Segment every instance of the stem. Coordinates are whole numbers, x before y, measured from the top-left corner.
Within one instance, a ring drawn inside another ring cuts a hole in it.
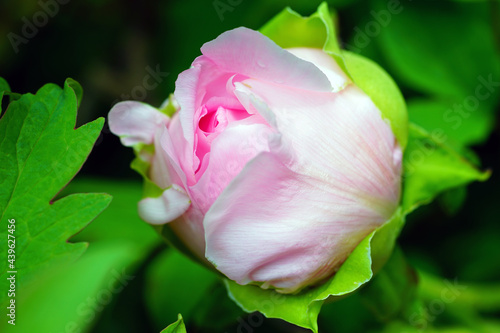
[[[500,284],[494,284],[486,285],[470,284],[464,285],[456,279],[454,280],[447,280],[419,271],[420,285],[420,293],[423,298],[430,301],[435,300],[439,300],[445,303],[452,303],[461,306],[469,307],[479,311],[491,312],[500,310]]]

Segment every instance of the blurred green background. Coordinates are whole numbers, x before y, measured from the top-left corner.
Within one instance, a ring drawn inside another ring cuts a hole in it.
[[[500,153],[499,111],[500,91],[500,1],[337,0],[328,2],[337,12],[338,31],[344,47],[373,59],[389,72],[399,85],[407,101],[411,120],[430,131],[440,128],[447,134],[447,143],[494,172],[489,181],[446,192],[434,202],[410,215],[399,243],[409,263],[418,269],[442,278],[421,275],[420,302],[432,303],[443,289],[443,278],[470,285],[464,294],[441,311],[427,307],[427,326],[439,332],[499,332],[500,297]],[[2,0],[0,5],[0,73],[16,93],[34,92],[48,81],[61,85],[68,76],[82,83],[84,94],[77,123],[82,124],[108,113],[113,104],[120,100],[137,99],[158,106],[174,90],[176,77],[199,55],[201,45],[227,30],[240,26],[257,29],[287,5],[303,15],[313,14],[320,1],[207,0],[171,1],[59,0],[24,1]],[[140,177],[127,167],[134,156],[132,151],[123,147],[105,126],[94,150],[78,176],[61,195],[73,192],[107,192],[115,197],[109,208],[73,240],[90,242],[89,251],[72,266],[40,275],[38,283],[23,291],[16,332],[158,332],[176,319],[178,311],[184,315],[189,332],[303,332],[278,320],[266,320],[256,315],[246,315],[229,300],[215,276],[163,245],[152,229],[138,218],[135,206],[141,195]],[[320,318],[320,332],[420,332],[422,328],[397,311],[388,316],[375,315],[360,294],[325,306]],[[143,83],[146,78],[155,88]],[[2,321],[0,330],[7,329]]]

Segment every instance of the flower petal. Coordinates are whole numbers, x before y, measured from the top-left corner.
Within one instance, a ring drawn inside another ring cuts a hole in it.
[[[318,68],[326,75],[335,91],[338,91],[345,87],[350,81],[347,76],[342,70],[332,56],[320,49],[310,48],[288,48],[286,50],[301,59],[312,63]]]
[[[155,152],[151,160],[151,164],[149,172],[149,175],[152,181],[161,188],[164,189],[174,184],[185,189],[186,188],[186,178],[180,167],[179,161],[176,154],[169,132],[165,127],[157,132],[154,140]]]
[[[215,99],[224,100],[226,105],[237,107],[239,103],[232,91],[228,91],[227,87],[228,83],[236,79],[234,73],[228,73],[220,70],[211,60],[204,56],[199,56],[193,63],[191,68],[181,73],[176,82],[175,97],[180,106],[180,110],[178,114],[179,120],[179,124],[173,124],[169,128],[173,140],[179,147],[181,166],[187,177],[189,185],[196,183],[195,173],[202,162],[195,152],[198,144],[195,135],[201,115],[203,105]],[[246,78],[239,75],[235,75],[240,80]]]
[[[243,168],[247,162],[263,151],[269,151],[269,142],[276,134],[274,130],[266,124],[252,123],[254,120],[260,121],[261,118],[254,119],[255,115],[243,120],[233,123],[227,128],[213,141],[209,158],[208,166],[196,184],[190,188],[190,194],[195,202],[200,206],[201,210],[205,213],[223,190],[230,182]]]
[[[206,244],[206,256],[218,269],[230,278],[241,284],[246,284],[253,281],[267,282],[263,287],[273,286],[284,292],[293,292],[304,286],[321,280],[331,275],[360,241],[375,228],[385,221],[385,217],[361,202],[350,193],[344,193],[316,179],[293,172],[282,163],[283,158],[271,153],[264,152],[251,161],[221,194],[207,213],[204,221]]]
[[[132,101],[124,101],[116,104],[109,113],[109,125],[112,133],[120,137],[122,144],[126,146],[132,146],[139,143],[152,144],[156,131],[161,127],[166,125],[169,121],[168,117],[156,109],[144,103]]]
[[[400,150],[390,126],[383,120],[379,111],[367,95],[351,84],[341,91],[336,93],[305,92],[290,88],[278,86],[250,79],[238,84],[236,92],[243,104],[252,104],[245,107],[257,109],[282,135],[282,149],[290,149],[293,153],[291,161],[287,162],[289,167],[298,173],[311,176],[335,187],[351,192],[379,211],[383,215],[389,218],[399,202],[401,165]]]
[[[138,205],[138,209],[139,215],[142,219],[151,224],[164,224],[173,221],[182,215],[190,206],[190,200],[186,193],[179,186],[174,185],[164,191],[160,197],[154,198],[146,198],[140,201]]]
[[[241,74],[253,78],[306,90],[325,91],[332,91],[332,85],[326,76],[315,66],[308,61],[304,61],[280,47],[267,37],[256,31],[244,27],[240,27],[221,34],[214,40],[204,44],[201,49],[202,53],[216,64],[221,71]]]

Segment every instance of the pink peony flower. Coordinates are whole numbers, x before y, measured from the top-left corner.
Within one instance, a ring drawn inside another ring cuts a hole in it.
[[[168,224],[195,255],[206,259],[229,278],[241,284],[253,283],[285,293],[296,292],[304,287],[316,284],[332,276],[362,239],[389,219],[399,205],[402,152],[389,124],[369,97],[349,80],[331,56],[318,49],[300,48],[284,50],[260,33],[246,28],[238,28],[224,33],[201,48],[202,54],[177,78],[173,103],[178,110],[171,119],[155,108],[138,102],[121,102],[112,109],[109,116],[111,131],[120,137],[125,146],[134,146],[140,157],[150,164],[148,177],[164,191],[160,197],[143,199],[139,204],[139,215],[150,224]]]

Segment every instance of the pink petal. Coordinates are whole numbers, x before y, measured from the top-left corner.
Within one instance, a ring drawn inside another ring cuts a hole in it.
[[[164,224],[173,221],[182,215],[190,206],[190,201],[188,195],[179,187],[173,184],[173,186],[165,190],[160,197],[154,198],[146,198],[140,201],[138,205],[138,209],[139,215],[142,219],[151,224]]]
[[[256,110],[281,134],[281,142],[270,144],[271,153],[263,153],[252,160],[221,194],[207,213],[204,221],[207,257],[222,272],[235,281],[244,284],[254,281],[266,282],[265,286],[273,286],[285,292],[292,292],[331,275],[365,236],[390,218],[398,205],[400,189],[400,149],[389,126],[381,117],[380,112],[366,95],[351,84],[339,93],[309,92],[270,84],[257,80],[248,79],[237,85],[236,93],[245,107]]]
[[[262,116],[282,134],[282,149],[291,149],[293,153],[292,160],[288,162],[291,169],[299,173],[311,176],[331,185],[353,193],[358,197],[364,198],[365,202],[380,211],[382,215],[390,217],[399,200],[400,188],[400,170],[399,147],[389,125],[382,118],[380,112],[367,95],[353,85],[348,86],[338,93],[307,92],[269,84],[256,80],[249,79],[237,85],[237,94],[246,107],[258,109]]]
[[[192,203],[182,217],[173,221],[168,225],[177,236],[181,242],[187,246],[202,262],[206,262],[208,264],[205,257],[205,244],[203,222],[203,214],[197,206],[196,204]]]
[[[168,123],[168,117],[156,109],[144,103],[132,101],[124,101],[116,104],[109,113],[109,125],[112,133],[120,137],[122,144],[126,146],[132,146],[138,143],[152,144],[154,138],[155,132],[160,128]]]
[[[235,176],[243,169],[247,162],[263,151],[269,151],[269,141],[272,141],[276,134],[272,128],[265,124],[253,123],[252,122],[261,118],[253,119],[251,117],[244,120],[233,123],[213,141],[207,167],[196,184],[189,189],[194,202],[196,202],[204,213],[208,210],[214,201]]]
[[[155,153],[152,158],[149,172],[149,176],[153,182],[161,188],[164,189],[174,184],[183,188],[187,188],[186,183],[186,178],[180,167],[180,164],[173,144],[169,133],[166,128],[164,128],[157,132],[154,142],[155,148]]]
[[[209,59],[204,56],[199,56],[193,63],[191,68],[181,73],[176,82],[175,97],[180,106],[179,117],[179,123],[168,127],[172,134],[172,138],[180,148],[182,154],[180,159],[182,168],[190,185],[196,183],[195,171],[199,169],[201,161],[199,157],[195,154],[198,142],[196,141],[195,134],[201,114],[203,105],[210,102],[214,97],[224,101],[225,105],[236,107],[241,106],[232,91],[228,91],[227,83],[234,79],[235,74],[222,71]],[[243,77],[237,75],[240,81]]]
[[[223,33],[214,40],[204,44],[201,49],[203,54],[215,63],[221,71],[240,74],[257,79],[302,89],[321,91],[332,91],[332,87],[328,79],[317,67],[306,61],[302,60],[280,47],[267,37],[256,31],[241,27]]]
[[[206,257],[225,275],[241,284],[246,284],[255,281],[267,281],[265,286],[273,286],[284,292],[292,292],[307,284],[317,282],[330,275],[362,239],[375,228],[385,221],[386,217],[379,214],[350,193],[344,193],[316,179],[295,173],[280,162],[283,158],[271,153],[262,153],[249,163],[242,172],[229,185],[216,201],[205,216],[204,224],[206,236]]]

